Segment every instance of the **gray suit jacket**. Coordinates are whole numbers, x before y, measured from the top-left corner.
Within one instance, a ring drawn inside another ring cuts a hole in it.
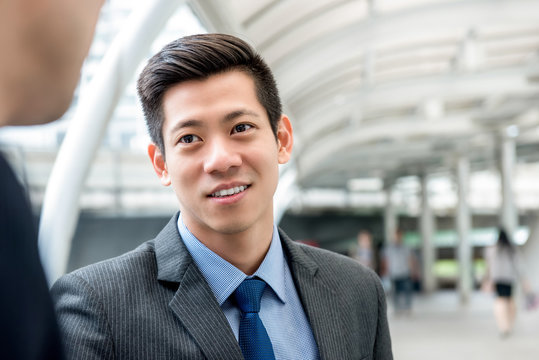
[[[242,353],[233,333],[210,288],[182,242],[176,226],[177,213],[155,239],[144,243],[136,249],[119,257],[85,267],[60,278],[51,289],[68,357],[72,359],[242,359]],[[349,258],[323,250],[293,242],[281,231],[281,238],[297,289],[309,321],[322,359],[393,359],[386,313],[385,296],[377,275]]]

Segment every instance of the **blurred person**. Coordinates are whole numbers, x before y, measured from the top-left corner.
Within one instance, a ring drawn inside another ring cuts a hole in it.
[[[372,238],[371,234],[366,230],[361,230],[357,235],[356,240],[356,244],[350,248],[349,255],[356,260],[361,264],[371,269],[375,270],[376,266],[376,258],[374,248],[373,250]]]
[[[494,305],[494,313],[498,329],[501,337],[507,337],[512,331],[514,325],[516,314],[516,305],[514,299],[514,288],[521,280],[525,292],[528,293],[529,287],[523,273],[523,260],[504,229],[500,228],[496,244],[490,247],[485,248],[485,258],[487,267],[485,276],[484,289],[490,290],[494,290],[496,297]]]
[[[137,358],[242,359],[338,359],[392,359],[384,293],[377,275],[346,256],[291,241],[276,225],[273,216],[273,197],[278,182],[279,166],[290,159],[293,143],[292,123],[282,112],[277,88],[271,71],[263,60],[247,43],[233,36],[221,34],[204,34],[184,37],[170,43],[149,60],[138,80],[138,89],[152,141],[147,153],[163,186],[171,186],[179,202],[180,210],[154,239],[119,257],[82,268],[60,278],[52,289],[61,330],[65,336],[69,357],[75,359],[133,359]],[[256,331],[248,327],[250,320],[256,323]],[[247,309],[247,301],[255,308]]]
[[[1,0],[0,8],[0,126],[30,125],[46,123],[59,118],[68,108],[78,81],[81,66],[91,43],[102,0],[71,1],[67,0]],[[0,283],[2,287],[0,298],[0,358],[12,360],[27,359],[62,359],[63,355],[61,343],[47,284],[39,257],[37,245],[37,233],[32,212],[25,191],[4,157],[0,153]]]
[[[403,234],[401,229],[397,229],[394,237],[388,245],[382,250],[381,274],[390,280],[391,290],[393,300],[394,310],[396,315],[405,314],[410,314],[412,309],[413,285],[415,280],[419,278],[418,272],[419,268],[416,256],[410,248],[403,243]]]

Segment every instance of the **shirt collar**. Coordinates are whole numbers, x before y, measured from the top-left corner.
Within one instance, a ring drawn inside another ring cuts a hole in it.
[[[226,301],[226,300],[235,290],[248,276],[208,248],[194,236],[184,224],[181,212],[177,224],[180,235],[183,241],[199,269],[211,288],[220,306]],[[281,302],[285,303],[285,258],[276,224],[274,224],[272,239],[269,250],[257,271],[250,277],[258,277],[266,282],[275,293]]]

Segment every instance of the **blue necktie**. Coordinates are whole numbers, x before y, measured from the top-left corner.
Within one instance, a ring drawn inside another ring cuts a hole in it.
[[[275,359],[271,341],[261,320],[258,313],[260,310],[260,301],[266,285],[264,281],[256,279],[245,279],[235,291],[235,296],[239,307],[242,313],[241,316],[239,331],[239,345],[246,360]]]

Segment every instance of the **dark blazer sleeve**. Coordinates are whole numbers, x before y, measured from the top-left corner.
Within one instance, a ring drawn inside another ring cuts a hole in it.
[[[51,291],[55,304],[59,323],[64,339],[66,355],[70,359],[114,359],[114,345],[110,327],[108,323],[102,302],[96,292],[86,281],[74,274],[69,274],[59,279],[54,285]]]

